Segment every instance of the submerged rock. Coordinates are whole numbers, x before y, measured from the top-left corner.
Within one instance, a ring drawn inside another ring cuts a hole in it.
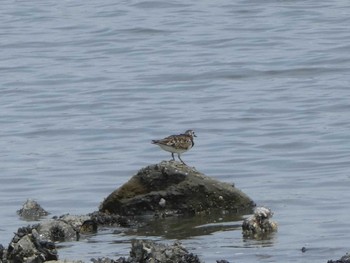
[[[17,211],[18,215],[26,220],[37,220],[44,216],[47,216],[49,213],[40,206],[36,201],[29,199],[23,204],[23,207],[19,210]]]
[[[208,212],[212,209],[219,209],[224,211],[235,212],[245,211],[251,209],[255,206],[254,202],[245,194],[230,184],[221,182],[204,175],[195,169],[178,162],[172,161],[163,161],[163,162],[143,168],[126,183],[109,195],[103,202],[100,207],[100,212],[132,216],[137,215],[145,215],[150,214],[157,215],[196,214],[194,213]]]
[[[254,210],[254,214],[248,218],[244,220],[242,226],[243,232],[243,236],[258,239],[264,238],[267,235],[276,231],[277,231],[277,223],[271,220],[273,213],[270,209],[263,207],[258,207]]]

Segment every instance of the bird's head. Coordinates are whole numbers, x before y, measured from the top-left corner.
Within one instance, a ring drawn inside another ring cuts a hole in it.
[[[193,137],[197,137],[194,131],[192,130],[187,130],[185,133],[185,134],[190,136]]]

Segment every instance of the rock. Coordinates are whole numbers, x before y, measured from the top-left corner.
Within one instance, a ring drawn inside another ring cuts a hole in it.
[[[79,230],[84,223],[84,222],[92,220],[91,219],[91,217],[87,215],[74,215],[67,214],[60,216],[57,220],[64,222],[70,225],[77,231]]]
[[[38,225],[37,229],[42,239],[47,240],[54,242],[73,241],[77,241],[79,238],[78,232],[73,226],[66,222],[59,220],[51,219],[53,220],[47,220]]]
[[[59,218],[55,217],[49,220],[43,221],[36,226],[38,232],[43,239],[48,240],[55,242],[74,241],[79,240],[80,236],[83,235],[92,234],[97,232],[97,223],[88,215],[83,215],[79,216],[66,214],[59,217]]]
[[[90,215],[79,215],[81,216],[65,214],[67,215],[60,216],[58,220],[68,224],[68,225],[72,226],[72,227],[78,235],[78,239],[81,234],[85,235],[90,234],[96,233],[97,231],[97,224],[98,223],[93,220],[92,220]]]
[[[44,216],[47,216],[49,213],[42,208],[36,201],[29,199],[23,204],[23,207],[19,210],[17,212],[19,216],[26,220],[37,220]]]
[[[168,245],[164,244],[156,243],[152,241],[142,240],[134,240],[132,243],[132,248],[130,253],[130,257],[132,260],[132,262],[137,262],[144,263],[153,262],[172,263],[174,262],[183,263],[187,262],[200,263],[198,257],[191,254],[179,243],[175,243],[172,245]]]
[[[134,240],[132,243],[132,249],[130,253],[130,257],[134,259],[137,262],[149,262],[153,261],[164,262],[179,262],[184,255],[189,252],[181,246],[175,243],[172,247],[162,244],[155,244],[154,242],[150,241]]]
[[[171,245],[162,244],[147,240],[133,240],[129,259],[122,257],[116,260],[108,258],[90,259],[94,263],[159,263],[157,262],[166,263],[202,263],[197,256],[190,253],[179,243],[175,243]]]
[[[333,261],[334,260],[328,260],[327,263],[350,263],[350,254],[347,253],[347,254],[342,257],[341,259]]]
[[[33,226],[23,227],[18,230],[9,246],[8,250],[4,250],[0,251],[0,254],[7,254],[6,258],[15,262],[43,262],[49,260],[57,260],[58,258],[54,243],[53,242],[73,241],[78,240],[81,234],[89,234],[97,232],[97,224],[89,215],[78,216],[68,215],[68,214],[60,217],[47,220]]]
[[[174,215],[181,214],[192,214],[204,212],[210,212],[211,209],[217,209],[237,213],[252,209],[255,205],[253,201],[246,195],[238,189],[227,183],[220,182],[202,174],[195,169],[175,161],[163,161],[163,162],[143,168],[126,183],[109,195],[103,202],[100,207],[99,211],[112,214],[116,214],[128,216],[154,214]]]
[[[254,214],[248,218],[244,220],[242,226],[243,232],[243,236],[257,239],[261,239],[265,238],[269,234],[273,232],[277,231],[277,223],[269,219],[273,216],[273,212],[269,209],[264,207],[258,207],[254,210]]]
[[[45,241],[41,239],[38,233],[34,227],[25,227],[19,228],[8,248],[7,253],[6,259],[10,262],[24,262],[29,263],[33,262],[38,263],[44,262],[48,260],[57,260],[58,258],[56,248],[54,243]]]

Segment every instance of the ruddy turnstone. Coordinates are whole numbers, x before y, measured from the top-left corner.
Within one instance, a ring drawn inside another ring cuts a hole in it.
[[[180,157],[181,154],[191,149],[194,145],[193,137],[197,137],[194,132],[193,130],[187,130],[184,134],[174,135],[172,135],[160,140],[153,140],[152,143],[157,145],[161,147],[162,149],[166,151],[171,152],[172,156],[172,159],[175,160],[174,155],[174,153],[177,153],[179,159],[182,163],[186,165],[185,163]]]

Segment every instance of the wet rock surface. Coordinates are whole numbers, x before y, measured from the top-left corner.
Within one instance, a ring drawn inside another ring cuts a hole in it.
[[[237,213],[251,209],[255,206],[254,202],[244,193],[230,184],[221,182],[204,175],[193,168],[176,161],[163,161],[163,162],[143,168],[126,183],[109,195],[103,202],[100,207],[100,212],[130,216],[151,214],[165,216],[183,214],[193,214],[210,211],[212,209],[219,209]]]

